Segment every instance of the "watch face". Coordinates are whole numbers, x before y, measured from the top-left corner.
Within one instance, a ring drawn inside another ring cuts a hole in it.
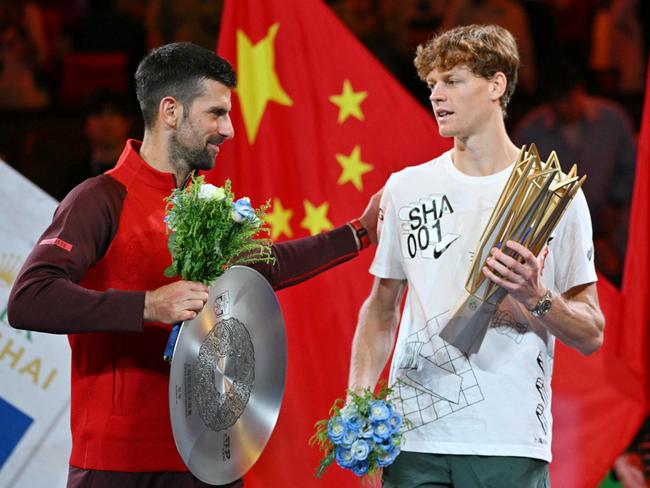
[[[539,308],[539,312],[540,314],[544,314],[550,310],[551,306],[551,300],[549,299],[545,299],[541,304]]]
[[[538,304],[532,312],[532,315],[539,318],[546,314],[550,310],[552,303],[552,299],[550,296],[546,296],[543,300],[538,303]]]

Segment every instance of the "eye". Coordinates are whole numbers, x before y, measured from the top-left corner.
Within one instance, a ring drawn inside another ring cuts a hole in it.
[[[228,115],[228,111],[224,109],[216,108],[209,111],[209,112],[213,118],[219,118]]]

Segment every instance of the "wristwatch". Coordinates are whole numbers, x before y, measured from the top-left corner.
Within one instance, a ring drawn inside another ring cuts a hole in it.
[[[545,294],[539,301],[534,308],[530,310],[531,313],[534,317],[539,318],[543,317],[551,308],[552,304],[552,294],[549,289]]]
[[[361,223],[358,219],[355,219],[347,223],[354,232],[355,238],[357,241],[358,249],[359,251],[369,247],[370,243],[370,237],[367,230]]]

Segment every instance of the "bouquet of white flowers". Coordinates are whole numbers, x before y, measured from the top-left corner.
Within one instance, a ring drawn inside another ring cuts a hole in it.
[[[268,262],[273,261],[269,231],[262,218],[269,205],[265,204],[256,209],[251,206],[250,200],[246,197],[235,200],[229,179],[222,188],[204,183],[204,177],[192,177],[192,182],[187,188],[174,190],[167,200],[165,221],[169,230],[168,246],[172,257],[172,264],[163,272],[167,277],[179,276],[185,280],[201,282],[208,285],[221,275],[230,266],[263,261]]]
[[[166,198],[167,205],[164,219],[169,231],[168,245],[172,258],[172,264],[164,271],[164,275],[170,277],[179,276],[184,280],[200,282],[209,285],[224,273],[227,268],[236,265],[244,265],[256,262],[274,262],[268,228],[264,226],[263,216],[269,206],[268,202],[256,209],[251,206],[250,200],[246,197],[236,200],[231,190],[230,180],[226,180],[223,188],[204,183],[204,176],[193,177],[190,185],[185,188],[173,190],[170,196]],[[170,335],[164,355],[165,360],[170,361],[181,324],[175,324]]]
[[[347,404],[340,398],[335,401],[330,411],[330,418],[319,420],[315,425],[316,431],[309,441],[311,446],[316,445],[324,454],[315,476],[320,477],[334,460],[342,468],[351,470],[358,476],[373,475],[376,471],[393,463],[400,451],[405,424],[388,398],[392,391],[384,385],[376,395],[368,388],[359,394],[349,390],[350,399]]]

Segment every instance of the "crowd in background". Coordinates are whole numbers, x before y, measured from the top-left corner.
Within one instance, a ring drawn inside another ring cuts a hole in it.
[[[627,227],[648,56],[650,1],[634,0],[328,0],[334,12],[420,103],[429,106],[427,88],[417,77],[412,62],[415,48],[438,30],[462,24],[495,22],[511,31],[518,41],[522,62],[519,85],[509,109],[507,124],[516,144],[536,143],[543,157],[555,149],[566,171],[571,163],[579,162],[579,173],[589,175],[584,190],[591,207],[598,270],[613,282],[620,284],[626,244]],[[211,49],[216,48],[223,0],[0,0],[0,157],[59,200],[76,184],[113,166],[127,137],[139,137],[143,131],[135,103],[132,75],[139,60],[151,48],[173,41],[191,41]]]

